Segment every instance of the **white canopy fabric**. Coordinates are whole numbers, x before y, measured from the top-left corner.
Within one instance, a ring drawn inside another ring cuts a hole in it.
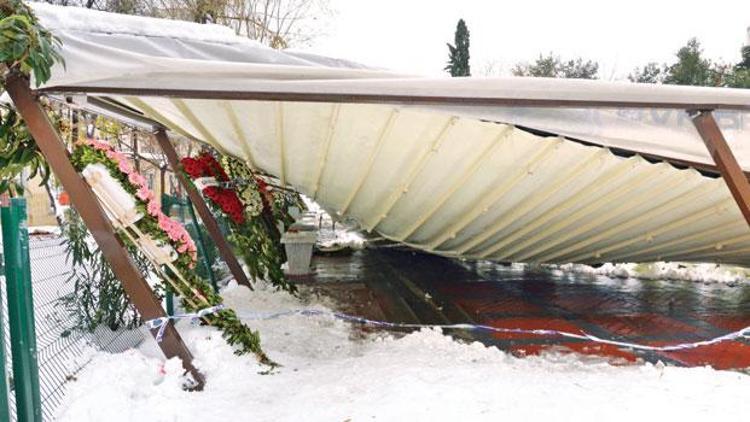
[[[44,89],[48,92],[82,93],[120,103],[181,134],[208,143],[251,164],[312,197],[329,210],[354,219],[365,228],[421,249],[450,256],[538,262],[581,262],[679,260],[750,264],[750,231],[721,179],[705,177],[693,170],[679,170],[668,164],[652,164],[637,156],[625,159],[602,148],[565,139],[572,138],[597,145],[704,164],[713,164],[684,109],[720,108],[716,116],[742,166],[750,171],[750,91],[573,80],[518,78],[422,78],[405,76],[306,53],[272,50],[235,35],[227,28],[33,4],[43,24],[62,39],[66,68],[57,67]],[[562,105],[592,101],[612,108],[528,107],[535,100],[556,100]],[[556,138],[533,135],[520,126],[560,135]]]

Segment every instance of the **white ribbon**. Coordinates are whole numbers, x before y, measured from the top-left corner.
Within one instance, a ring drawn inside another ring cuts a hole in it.
[[[193,313],[161,317],[145,321],[144,324],[150,329],[159,329],[156,336],[156,341],[161,342],[168,323],[171,320],[188,319],[195,320],[217,312],[226,308],[227,307],[223,304],[218,305],[202,309],[200,311]]]

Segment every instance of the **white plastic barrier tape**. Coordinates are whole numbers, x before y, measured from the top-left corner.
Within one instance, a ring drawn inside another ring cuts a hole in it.
[[[638,350],[655,351],[673,351],[691,349],[743,338],[750,338],[750,326],[715,338],[701,341],[661,346],[652,346],[613,340],[605,339],[584,332],[578,333],[572,333],[558,330],[542,329],[503,328],[479,324],[438,324],[434,325],[426,324],[397,323],[373,320],[338,312],[314,309],[298,309],[275,312],[263,313],[259,312],[239,314],[240,319],[250,321],[268,320],[297,315],[312,317],[327,317],[364,325],[386,328],[406,328],[410,329],[429,328],[484,331],[500,333],[530,334],[545,336],[556,336],[582,340],[587,340],[602,344],[606,344]],[[197,319],[224,309],[225,305],[218,305],[193,313],[159,318],[146,321],[145,323],[150,329],[159,328],[156,339],[160,342],[168,321],[182,319]]]
[[[202,309],[200,311],[193,313],[162,317],[145,321],[144,324],[150,329],[160,329],[157,333],[156,340],[157,342],[161,342],[168,323],[171,320],[188,319],[195,320],[217,312],[226,308],[226,306],[222,304]]]
[[[530,334],[546,336],[557,336],[590,341],[638,350],[657,351],[673,351],[691,349],[743,338],[750,338],[750,326],[715,338],[701,341],[661,346],[652,346],[613,340],[605,339],[584,332],[578,333],[572,333],[558,330],[538,329],[502,328],[479,324],[439,324],[435,325],[423,324],[396,323],[372,320],[337,312],[313,309],[300,309],[271,313],[255,313],[239,314],[240,318],[244,320],[267,320],[296,315],[328,317],[365,325],[387,328],[432,328],[485,331],[500,333],[507,333]]]

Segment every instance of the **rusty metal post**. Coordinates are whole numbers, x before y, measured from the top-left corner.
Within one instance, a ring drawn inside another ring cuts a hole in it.
[[[232,250],[231,247],[222,234],[218,224],[201,195],[180,169],[179,158],[164,128],[159,128],[154,131],[154,136],[166,156],[171,169],[196,209],[208,232],[217,247],[222,258],[227,264],[236,281],[240,284],[249,287],[252,291],[252,286]]]
[[[750,183],[738,163],[723,135],[713,115],[712,111],[701,111],[693,117],[693,122],[718,168],[731,193],[740,209],[747,223],[750,225]]]
[[[76,208],[117,277],[123,285],[125,291],[144,319],[164,318],[165,314],[160,302],[138,270],[99,204],[97,199],[90,187],[81,177],[70,162],[69,155],[59,134],[50,122],[48,117],[30,88],[28,78],[18,73],[9,73],[6,77],[6,89],[44,156],[60,182],[70,197],[71,202]],[[172,323],[170,322],[159,345],[167,358],[178,357],[182,360],[184,369],[191,373],[197,384],[197,388],[203,388],[204,376],[192,365],[193,357]],[[152,335],[156,336],[156,330],[152,330]]]

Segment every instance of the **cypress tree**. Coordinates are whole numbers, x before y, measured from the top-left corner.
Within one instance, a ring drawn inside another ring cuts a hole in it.
[[[454,39],[454,44],[447,43],[449,51],[449,60],[444,70],[448,71],[453,77],[457,77],[470,76],[469,53],[470,35],[467,27],[463,19],[460,19],[457,24]]]

